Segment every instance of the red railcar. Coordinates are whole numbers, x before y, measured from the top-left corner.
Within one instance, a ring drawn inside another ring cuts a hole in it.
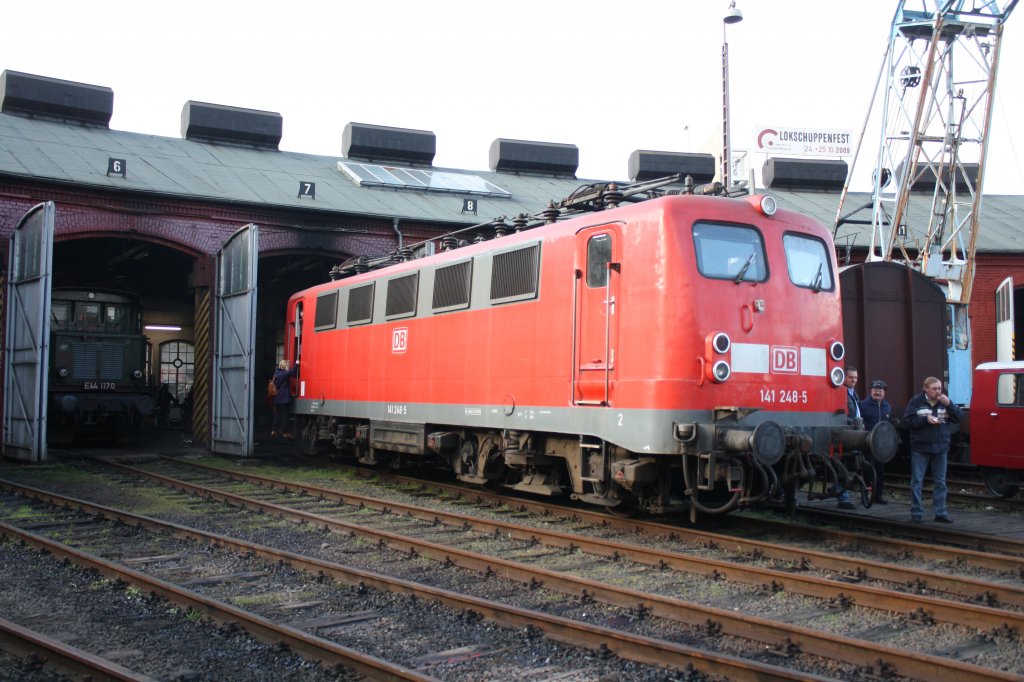
[[[1001,497],[1011,497],[1017,493],[1024,480],[1024,361],[982,363],[974,369],[970,412],[970,463],[979,467],[983,478],[991,494]]]
[[[889,424],[870,434],[847,428],[840,300],[829,232],[808,217],[776,208],[770,196],[733,199],[688,194],[658,197],[524,230],[366,272],[299,292],[288,303],[287,357],[301,361],[295,408],[302,440],[308,447],[331,446],[371,463],[429,457],[451,467],[460,479],[549,495],[564,494],[606,507],[665,511],[689,501],[691,511],[720,512],[820,482],[819,496],[834,494],[836,483],[855,488],[863,467],[859,453],[874,448],[878,457],[891,457],[897,439]]]

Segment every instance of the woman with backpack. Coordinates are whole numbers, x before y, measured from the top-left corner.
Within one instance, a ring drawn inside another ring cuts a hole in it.
[[[290,379],[297,374],[299,367],[298,361],[289,369],[287,360],[282,360],[278,364],[273,377],[268,384],[268,395],[271,399],[273,411],[271,438],[276,438],[279,434],[285,438],[292,438],[292,434],[288,430],[292,399]]]

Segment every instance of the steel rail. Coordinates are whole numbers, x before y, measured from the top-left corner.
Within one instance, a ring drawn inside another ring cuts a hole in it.
[[[78,565],[96,570],[101,574],[158,595],[178,605],[200,611],[217,622],[233,622],[238,624],[254,637],[268,644],[287,643],[292,650],[304,657],[331,665],[342,665],[375,679],[394,681],[410,680],[418,682],[433,682],[434,678],[354,650],[288,626],[278,624],[220,601],[212,599],[168,582],[144,574],[0,521],[0,534],[47,551],[56,557],[66,559]],[[83,509],[92,505],[84,501],[65,498],[63,505]],[[105,513],[95,512],[108,518],[117,511],[108,508]],[[18,486],[12,487],[0,478],[0,483],[10,490],[17,490]],[[38,493],[48,496],[53,494],[39,491],[31,496],[43,499]]]
[[[96,682],[157,682],[157,679],[131,670],[125,667],[7,620],[0,618],[0,648],[19,658],[34,654],[42,660],[45,668],[70,676],[83,677]]]
[[[545,530],[463,514],[438,510],[305,484],[300,484],[194,462],[170,459],[174,464],[187,466],[267,487],[305,493],[349,504],[406,514],[428,521],[474,528],[482,532],[500,532],[515,538],[563,548],[572,546],[596,555],[627,558],[632,561],[661,567],[665,566],[704,573],[721,573],[743,582],[761,584],[781,581],[779,576],[791,576],[791,573],[740,566],[730,562],[693,557],[675,552],[651,549],[634,544],[592,539],[579,534]],[[979,601],[996,601],[1003,605],[1024,606],[1024,588],[966,577],[953,576],[930,570],[911,570],[892,564],[865,559],[852,559],[815,550],[791,549],[763,541],[748,541],[721,535],[702,544],[742,548],[749,552],[802,565],[807,564],[878,580],[923,587]],[[915,611],[920,604],[912,604],[905,613]],[[819,593],[803,592],[815,596],[823,596]],[[753,578],[744,577],[752,572]]]
[[[706,673],[738,680],[829,680],[833,679],[634,634],[504,604],[314,558],[145,516],[122,511],[96,503],[0,479],[0,487],[42,501],[182,538],[197,540],[241,554],[249,554],[274,562],[281,561],[315,575],[328,575],[348,584],[411,595],[457,609],[476,612],[499,624],[510,627],[536,627],[552,640],[595,650],[606,649],[624,658],[647,664],[685,669],[690,665]],[[262,618],[165,582],[92,556],[0,521],[0,535],[8,535],[49,551],[55,555],[94,568],[104,574],[147,589],[187,606],[212,612],[217,620],[229,620],[221,612],[257,621],[260,633],[275,628],[300,636],[299,644],[305,639],[322,642],[338,649],[345,648],[286,626],[280,626]],[[377,679],[434,680],[425,676],[391,678],[374,671]],[[958,669],[958,680],[991,678],[964,677]],[[169,597],[180,594],[181,601]]]
[[[375,530],[322,516],[248,498],[121,465],[116,466],[164,482],[168,486],[213,498],[236,499],[238,505],[283,517],[291,516],[319,527],[343,530],[410,553],[414,552],[442,561],[481,571],[490,571],[518,581],[633,609],[645,610],[655,615],[694,625],[720,627],[723,632],[780,647],[795,646],[805,653],[823,656],[857,665],[873,666],[881,661],[908,677],[925,680],[943,679],[945,675],[952,675],[958,680],[988,680],[1001,673],[982,667],[838,635],[817,632],[811,629],[688,602],[682,600],[615,586],[538,567],[405,537],[392,532]],[[822,596],[835,598],[837,590],[833,587]],[[327,571],[325,567],[312,565],[307,570]],[[834,584],[845,588],[844,582]],[[1005,679],[1020,679],[1011,675]]]

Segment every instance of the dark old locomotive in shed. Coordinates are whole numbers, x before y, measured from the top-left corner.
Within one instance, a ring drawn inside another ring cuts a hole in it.
[[[52,294],[50,328],[48,438],[51,443],[67,443],[86,438],[110,438],[123,440],[137,434],[145,419],[152,415],[156,406],[146,369],[147,340],[142,331],[142,309],[137,297],[129,293],[98,290],[55,289]]]

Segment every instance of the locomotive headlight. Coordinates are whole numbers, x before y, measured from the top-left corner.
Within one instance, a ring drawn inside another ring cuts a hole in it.
[[[728,380],[731,375],[731,369],[729,363],[723,360],[716,361],[712,368],[712,373],[715,381],[720,383]]]
[[[776,213],[777,207],[777,203],[773,197],[768,195],[763,195],[760,199],[760,211],[766,216],[772,216]]]
[[[57,372],[58,376],[62,378],[66,378],[68,376],[69,372],[67,368],[60,367]]]
[[[830,375],[830,380],[833,386],[836,387],[843,385],[845,378],[845,373],[843,369],[839,367],[836,367],[831,370]]]
[[[832,341],[829,347],[829,352],[832,359],[836,361],[842,360],[845,355],[845,347],[840,341]]]
[[[728,352],[731,346],[731,340],[727,333],[721,332],[715,334],[712,340],[712,345],[716,353],[720,354],[724,354]]]
[[[142,378],[143,374],[142,370],[137,369],[132,372],[132,374],[133,378],[137,380]]]

